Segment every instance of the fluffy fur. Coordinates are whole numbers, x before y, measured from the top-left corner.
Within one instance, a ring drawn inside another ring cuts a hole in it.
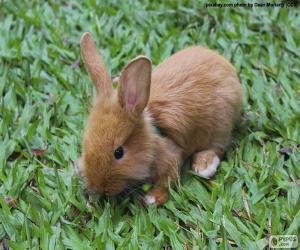
[[[88,187],[94,191],[113,195],[119,193],[132,183],[146,179],[153,179],[154,187],[147,193],[144,200],[146,204],[154,202],[159,205],[163,204],[168,198],[167,186],[178,179],[179,168],[183,160],[193,155],[192,169],[207,178],[214,174],[219,163],[216,159],[220,159],[230,141],[232,128],[240,113],[242,98],[242,89],[234,69],[226,59],[215,52],[205,48],[197,47],[191,47],[183,50],[173,55],[162,63],[152,72],[151,67],[151,61],[145,57],[139,57],[130,62],[122,71],[118,91],[113,91],[111,80],[97,51],[94,43],[89,33],[85,33],[81,40],[81,53],[88,71],[96,89],[96,97],[85,129],[83,143],[83,153],[81,158],[82,172]],[[119,160],[114,159],[114,150],[121,145],[124,149],[124,157]],[[166,137],[158,136],[152,126],[158,126]]]

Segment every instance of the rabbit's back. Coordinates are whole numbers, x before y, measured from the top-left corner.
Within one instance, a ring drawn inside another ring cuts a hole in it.
[[[190,155],[196,150],[204,149],[210,145],[214,137],[231,130],[234,122],[239,115],[241,106],[242,96],[242,89],[233,67],[226,59],[215,52],[205,48],[197,47],[191,47],[178,52],[170,57],[162,63],[153,71],[152,80],[148,110],[154,119],[155,123],[162,131],[166,135],[172,139],[183,148],[186,156]]]

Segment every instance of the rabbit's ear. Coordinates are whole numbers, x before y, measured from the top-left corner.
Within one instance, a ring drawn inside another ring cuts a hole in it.
[[[112,92],[112,85],[110,77],[101,58],[101,57],[97,51],[95,43],[92,38],[91,34],[89,32],[85,32],[82,36],[80,42],[81,54],[86,68],[96,88],[97,94],[106,97],[110,96]]]
[[[120,78],[119,95],[119,101],[121,106],[125,106],[130,115],[135,117],[141,114],[148,103],[150,91],[151,77],[151,60],[144,56],[139,56],[131,61],[122,71]]]

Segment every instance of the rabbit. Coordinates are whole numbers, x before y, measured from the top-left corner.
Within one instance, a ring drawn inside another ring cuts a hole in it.
[[[146,205],[153,204],[161,206],[168,200],[168,187],[179,180],[180,167],[185,159],[191,157],[192,161],[191,166],[193,171],[201,177],[209,179],[215,174],[218,166],[231,139],[231,134],[234,124],[240,116],[242,103],[242,88],[234,68],[224,57],[209,49],[195,46],[186,48],[174,54],[159,65],[152,72],[152,64],[150,59],[144,56],[138,56],[128,63],[121,72],[117,89],[113,89],[111,79],[100,56],[97,51],[95,43],[90,33],[86,32],[82,35],[80,44],[83,61],[96,90],[93,104],[87,122],[83,137],[80,167],[87,187],[93,191],[108,195],[116,195],[135,183],[140,183],[147,179],[153,182],[152,188],[143,197],[143,201]]]

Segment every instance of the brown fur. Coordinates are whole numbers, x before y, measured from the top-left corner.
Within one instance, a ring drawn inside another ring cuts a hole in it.
[[[89,33],[85,33],[81,41],[81,49],[85,64],[97,90],[97,96],[89,117],[83,140],[82,171],[88,187],[94,191],[112,194],[118,193],[133,182],[151,178],[154,182],[154,188],[147,194],[155,196],[157,205],[163,204],[168,198],[166,186],[177,179],[181,162],[194,153],[194,165],[201,164],[200,168],[205,168],[203,157],[222,156],[230,140],[233,124],[239,116],[242,98],[242,89],[233,67],[226,59],[211,50],[199,47],[193,47],[185,49],[175,54],[166,60],[155,69],[151,76],[151,63],[147,58],[143,57],[136,58],[124,68],[120,77],[120,86],[117,92],[113,91],[111,87],[111,80],[107,78],[107,72]],[[123,158],[119,160],[114,159],[113,153],[116,148],[123,145],[125,153]],[[156,134],[152,123],[159,127],[167,137],[164,138]],[[200,153],[206,149],[207,154]]]
[[[234,121],[236,120],[240,112],[242,96],[241,86],[233,68],[229,62],[213,51],[199,47],[191,47],[178,52],[158,66],[156,70],[153,72],[149,103],[148,108],[154,119],[157,126],[161,128],[167,136],[174,140],[178,145],[184,149],[184,155],[189,157],[194,151],[203,150],[212,147],[218,148],[222,154],[229,141],[230,135]]]

